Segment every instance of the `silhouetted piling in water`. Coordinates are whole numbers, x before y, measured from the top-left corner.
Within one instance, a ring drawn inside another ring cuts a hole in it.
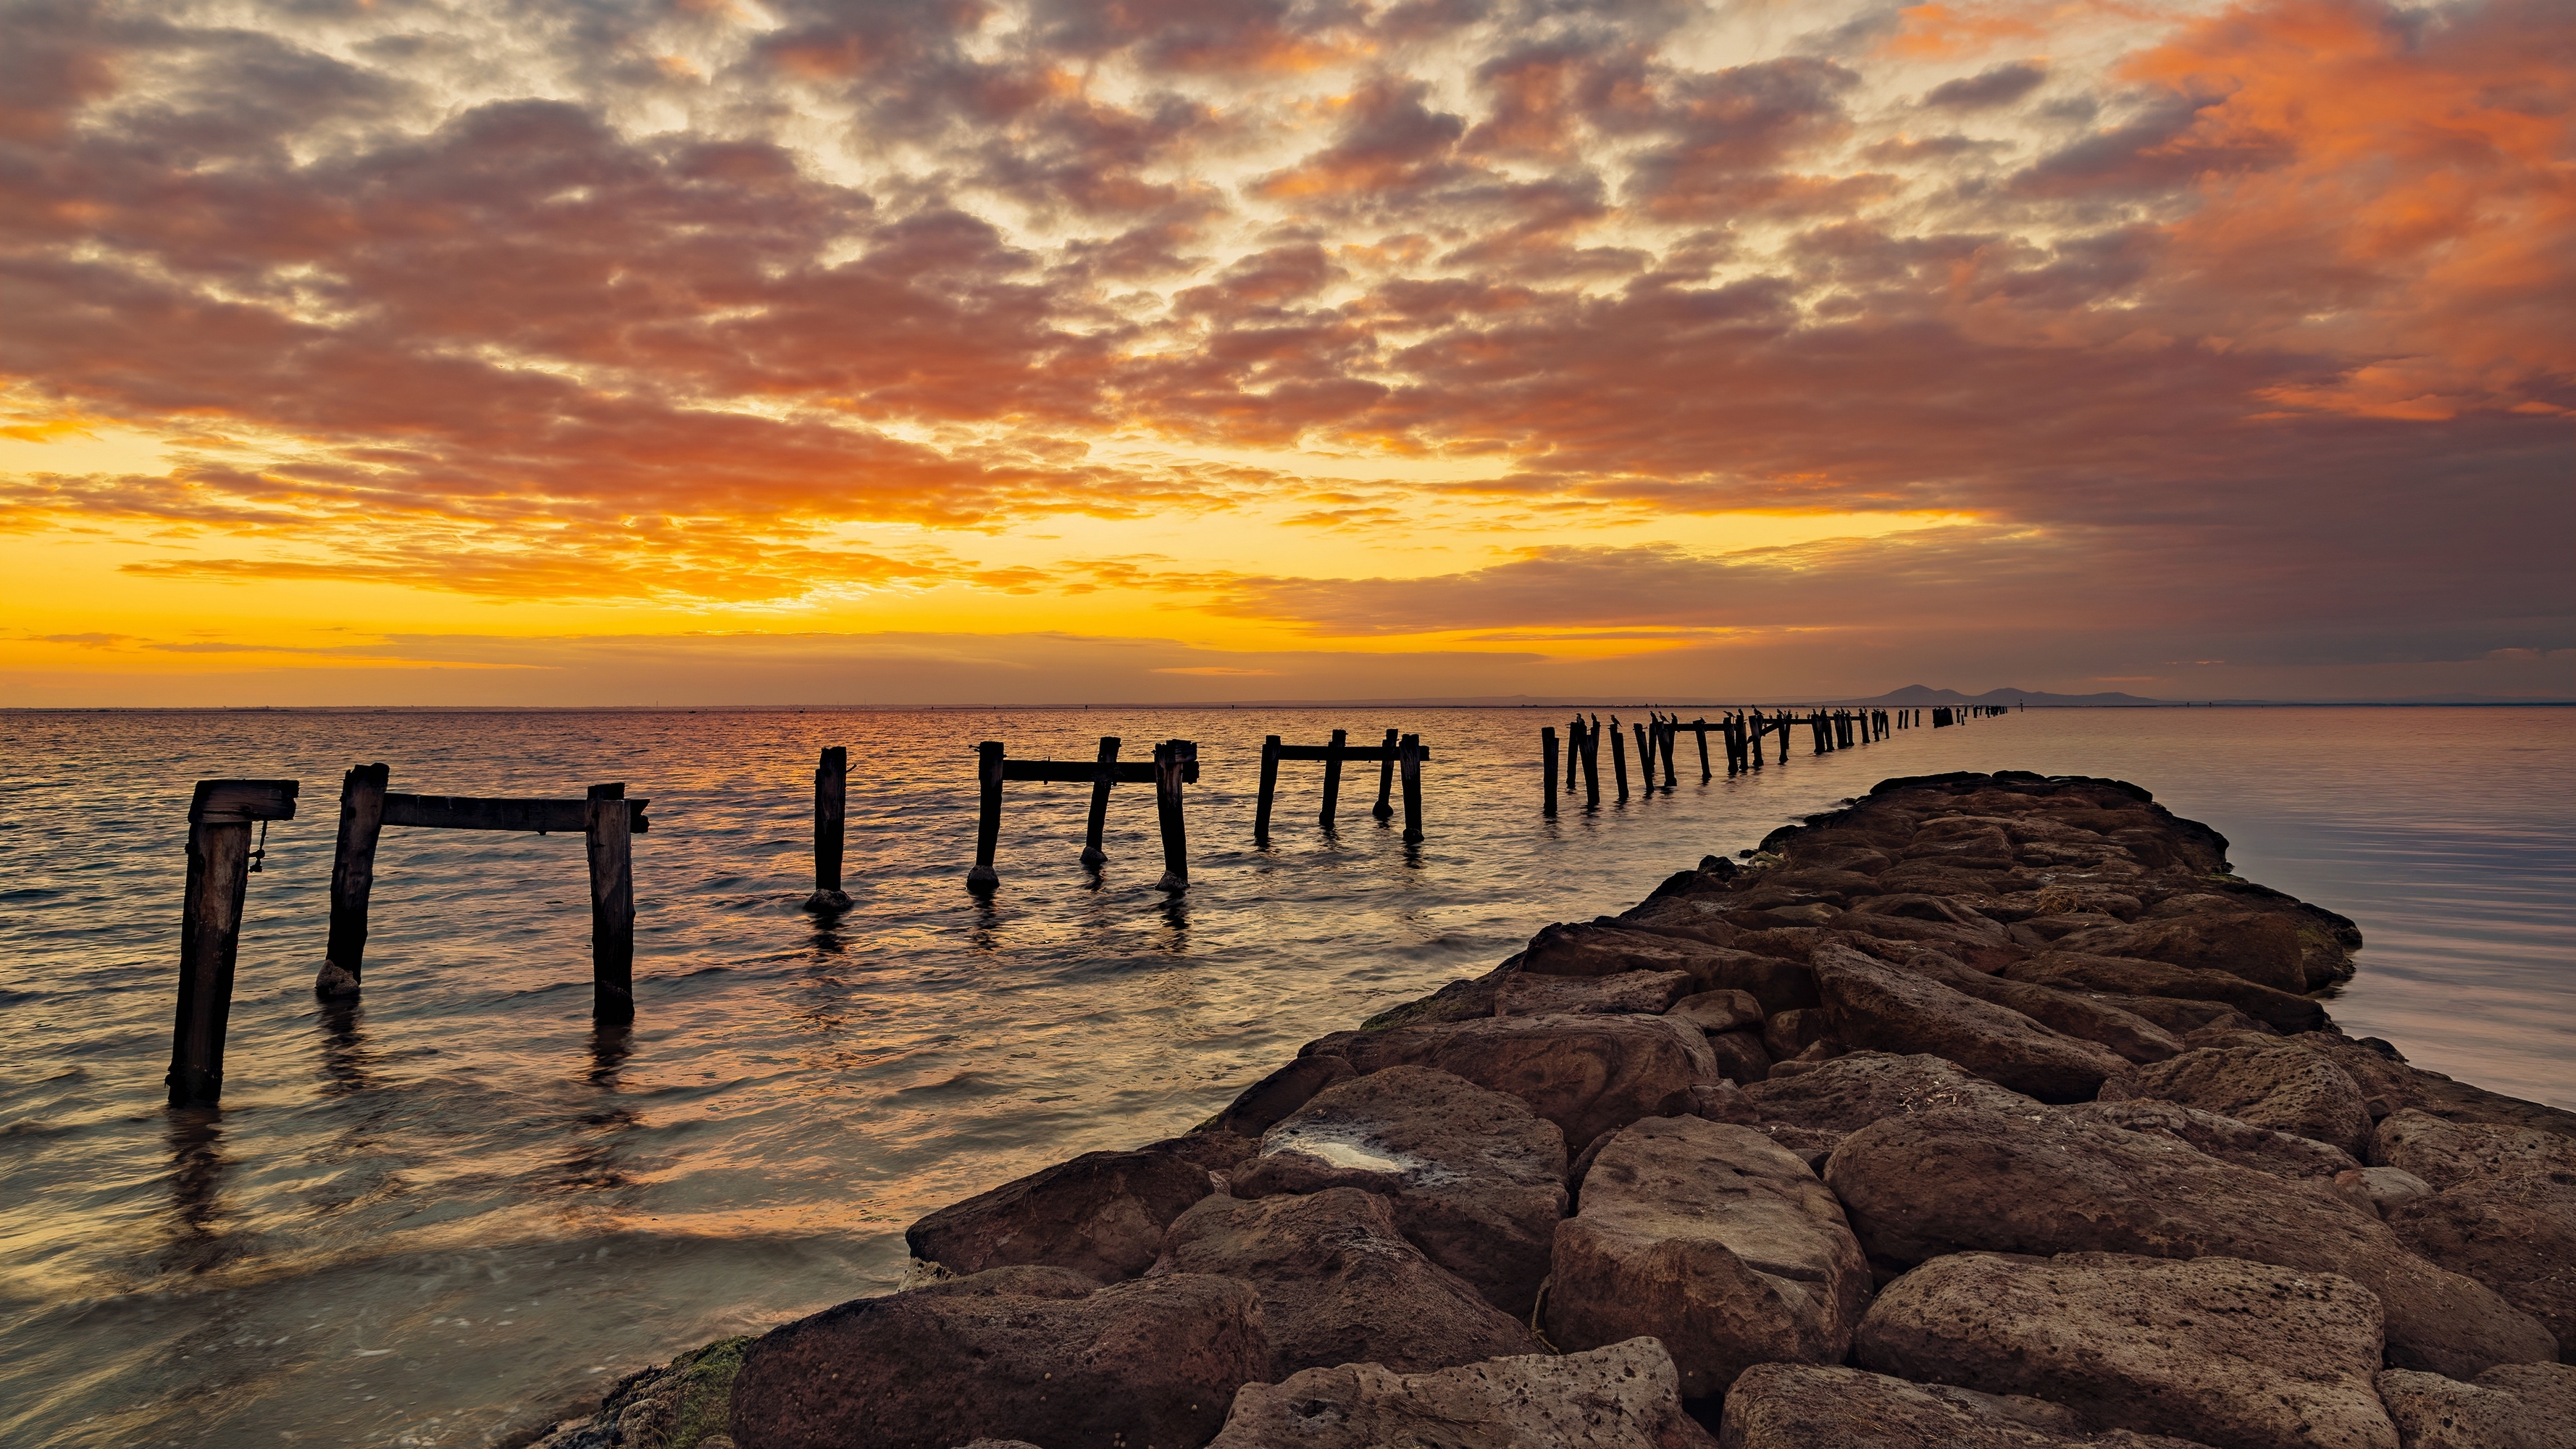
[[[254,823],[293,818],[300,781],[218,779],[198,781],[188,814],[187,862],[171,1064],[166,1078],[169,1104],[174,1107],[214,1106],[221,1096],[227,1029],[247,879],[256,864],[251,840]]]
[[[846,909],[851,903],[843,887],[845,831],[847,747],[835,746],[821,749],[814,777],[814,819],[813,826],[814,888],[806,903],[808,909],[826,911]]]
[[[1543,795],[1543,817],[1553,819],[1558,813],[1558,794],[1556,770],[1559,752],[1557,732],[1553,726],[1543,726],[1541,732]]]
[[[1379,791],[1371,812],[1374,819],[1382,821],[1389,819],[1393,812],[1390,802],[1390,789],[1398,761],[1399,731],[1389,728],[1385,733],[1380,763]]]

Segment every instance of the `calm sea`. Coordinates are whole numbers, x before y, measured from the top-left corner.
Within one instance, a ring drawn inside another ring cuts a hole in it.
[[[0,736],[0,1442],[34,1445],[479,1445],[540,1422],[624,1370],[895,1282],[904,1226],[925,1211],[1057,1159],[1183,1131],[1309,1038],[1500,960],[1543,924],[1626,908],[1664,875],[1899,774],[1998,767],[2125,777],[2229,836],[2240,872],[2355,917],[2369,937],[2358,980],[2330,1007],[2347,1030],[2393,1039],[2419,1064],[2505,1091],[2576,1108],[2576,709],[2034,710],[1699,784],[1686,737],[1679,791],[1542,821],[1535,743],[1558,710],[1281,710],[5,713]],[[605,1035],[589,1023],[587,900],[579,838],[388,831],[380,854],[363,1004],[334,1010],[313,999],[341,772],[385,760],[397,791],[563,797],[612,779],[654,802],[637,850],[639,1021]],[[211,1118],[163,1110],[187,796],[197,777],[300,777],[303,817],[273,828],[246,913],[222,1112]],[[1163,898],[1150,788],[1121,787],[1099,878],[1077,866],[1087,787],[1013,787],[1005,809],[998,897],[970,898],[974,741],[1083,761],[1113,731],[1136,759],[1164,736],[1198,740],[1204,775],[1188,796],[1194,889]],[[1287,765],[1272,849],[1251,847],[1251,795],[1261,734],[1317,743],[1336,725],[1364,742],[1397,725],[1430,742],[1423,845],[1369,819],[1375,768],[1350,772],[1338,834],[1316,827],[1320,765]],[[851,747],[849,913],[828,925],[806,916],[813,758],[827,744]]]

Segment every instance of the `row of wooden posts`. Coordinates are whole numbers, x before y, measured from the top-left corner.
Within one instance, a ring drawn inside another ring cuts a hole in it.
[[[356,765],[344,775],[330,888],[329,932],[315,990],[326,997],[356,995],[362,984],[377,843],[384,827],[574,834],[584,838],[590,885],[594,1018],[608,1025],[634,1019],[632,835],[649,830],[645,800],[627,800],[623,782],[592,785],[581,799],[485,798],[392,793],[387,765]],[[169,1088],[172,1106],[213,1105],[221,1095],[226,1032],[248,875],[261,867],[267,822],[294,819],[300,781],[220,778],[198,782],[188,813],[187,877]],[[1003,788],[1010,781],[1091,785],[1083,865],[1098,868],[1109,796],[1116,783],[1152,783],[1164,858],[1158,890],[1184,892],[1189,882],[1182,788],[1200,776],[1197,743],[1173,738],[1155,745],[1151,763],[1120,761],[1121,739],[1103,735],[1094,761],[1012,760],[998,740],[978,745],[979,812],[970,891],[994,891]],[[1731,776],[1765,767],[1765,738],[1777,734],[1776,756],[1785,763],[1793,728],[1806,726],[1818,755],[1883,738],[1895,729],[1923,726],[1922,711],[1812,711],[1805,715],[1755,709],[1688,721],[1658,712],[1632,726],[1646,790],[1674,787],[1676,738],[1686,729],[1696,737],[1702,781],[1713,778],[1708,735],[1715,730]],[[1431,752],[1418,736],[1389,729],[1379,746],[1352,746],[1341,729],[1322,744],[1292,746],[1273,734],[1263,740],[1254,831],[1256,845],[1267,845],[1282,763],[1323,765],[1319,823],[1334,828],[1345,765],[1376,763],[1380,769],[1373,818],[1391,819],[1399,782],[1406,843],[1422,841],[1421,771]],[[814,775],[814,888],[806,906],[828,914],[850,906],[843,880],[848,752],[839,746],[822,749]],[[1575,716],[1565,739],[1565,789],[1583,784],[1587,806],[1598,807],[1601,720]],[[1557,813],[1559,739],[1553,726],[1541,730],[1545,814]],[[1625,738],[1615,715],[1608,726],[1617,799],[1629,798]],[[1995,705],[1932,709],[1934,728],[2004,711]]]

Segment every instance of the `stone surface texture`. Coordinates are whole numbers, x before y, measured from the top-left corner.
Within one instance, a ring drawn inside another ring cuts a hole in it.
[[[1750,1364],[1766,1361],[1841,1362],[1870,1293],[1870,1270],[1836,1202],[1803,1160],[1750,1128],[1689,1118],[1641,1120],[1608,1139],[1588,1168],[1578,1214],[1558,1225],[1544,1313],[1548,1341],[1563,1349],[1587,1349],[1642,1336],[1657,1338],[1673,1353],[1686,1399],[1717,1396]]]
[[[1857,1050],[1809,1072],[1743,1089],[1763,1121],[1839,1133],[1850,1133],[1882,1118],[1950,1107],[1973,1106],[2004,1112],[2038,1112],[2042,1104],[1975,1076],[1944,1059],[1924,1052],[1906,1055]]]
[[[2375,1296],[2349,1279],[2217,1256],[2185,1261],[2114,1254],[2071,1254],[2048,1259],[1971,1252],[1931,1259],[1884,1288],[1859,1330],[1852,1362],[1875,1372],[2045,1400],[2072,1409],[2089,1427],[2171,1435],[2228,1449],[2329,1445],[2336,1449],[2396,1449],[2398,1440],[2373,1384],[2382,1356],[2382,1312]]]
[[[2452,1187],[2476,1178],[2535,1173],[2576,1173],[2576,1138],[2533,1128],[2450,1121],[2416,1109],[2403,1107],[2376,1124],[2370,1164],[2403,1169],[2437,1189]]]
[[[1717,1437],[1722,1449],[2068,1449],[2080,1445],[2116,1446],[2120,1449],[2196,1449],[2190,1442],[2120,1430],[2092,1435],[2070,1409],[2031,1398],[1993,1395],[1944,1385],[1917,1383],[1856,1369],[1774,1363],[1748,1369],[1726,1399]]]
[[[965,1275],[1011,1265],[1038,1264],[1068,1268],[1105,1282],[1132,1276],[1152,1265],[1168,1223],[1212,1190],[1208,1168],[1184,1154],[1167,1151],[1089,1152],[930,1214],[906,1229],[911,1255]]]
[[[1843,945],[1827,945],[1816,952],[1811,962],[1834,1038],[1854,1047],[1938,1055],[2004,1087],[2047,1102],[2089,1101],[2108,1078],[2129,1064],[2099,1044],[2061,1035],[2015,1010],[1970,996],[1930,977],[1883,963]]]
[[[2225,1256],[2353,1278],[2379,1296],[2385,1312],[2388,1363],[2469,1377],[2497,1363],[2552,1360],[2557,1346],[2545,1327],[2480,1283],[2434,1266],[2408,1249],[2387,1224],[2336,1195],[2330,1183],[2279,1177],[2212,1158],[2190,1147],[2056,1111],[2022,1115],[1946,1109],[1883,1119],[1851,1134],[1835,1150],[1824,1172],[1867,1252],[1888,1264],[1911,1265],[1948,1253],[1978,1251],[2043,1255],[2095,1251],[2175,1258]]]
[[[1362,1075],[1405,1064],[1438,1068],[1494,1091],[1515,1095],[1562,1130],[1568,1150],[1578,1152],[1600,1134],[1639,1119],[1687,1110],[1690,1087],[1720,1079],[1704,1033],[1664,1017],[1554,1015],[1498,1018],[1434,1026],[1400,1027],[1378,1032],[1340,1032],[1309,1044],[1304,1054],[1339,1056]]]
[[[2565,1449],[2576,1437],[2576,1365],[2501,1365],[2466,1383],[2425,1372],[2386,1370],[2378,1378],[2379,1393],[2398,1430],[2403,1449]]]
[[[1497,1449],[1706,1449],[1710,1436],[1683,1411],[1671,1358],[1650,1338],[1577,1354],[1501,1358],[1436,1373],[1406,1376],[1372,1363],[1308,1370],[1276,1385],[1246,1385],[1209,1449]]]
[[[2385,1218],[2401,1240],[2429,1261],[2483,1283],[2546,1326],[2557,1340],[2561,1359],[2576,1357],[2576,1172],[2558,1171],[2475,1178],[2385,1209]]]
[[[2330,1059],[2295,1044],[2282,1043],[2206,1048],[2190,1051],[2162,1062],[2134,1067],[2102,1086],[2103,1100],[2138,1098],[2163,1100],[2323,1142],[2361,1159],[2368,1151],[2373,1127],[2361,1091],[2353,1079]]]
[[[1260,1297],[1274,1380],[1309,1368],[1364,1361],[1378,1363],[1398,1373],[1422,1372],[1496,1357],[1540,1352],[1543,1348],[1520,1320],[1497,1309],[1464,1280],[1433,1263],[1402,1235],[1389,1197],[1345,1186],[1311,1194],[1250,1200],[1211,1195],[1174,1220],[1152,1276],[1170,1272],[1219,1275],[1249,1283]]]
[[[2332,1179],[2359,1166],[2350,1153],[2324,1143],[2163,1100],[2131,1099],[2068,1105],[2057,1110],[2071,1118],[2090,1120],[2190,1146],[2220,1160],[2286,1177]]]

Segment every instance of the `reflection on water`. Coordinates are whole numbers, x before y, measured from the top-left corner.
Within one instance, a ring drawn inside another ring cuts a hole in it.
[[[2576,1106],[2576,990],[2567,971],[2576,898],[2576,710],[2064,711],[1917,732],[1820,759],[1794,753],[1746,780],[1683,781],[1618,803],[1607,757],[1598,812],[1571,786],[1554,821],[1540,818],[1535,736],[1554,710],[1094,712],[0,715],[0,1050],[14,1066],[0,1087],[0,1442],[56,1444],[485,1444],[675,1350],[893,1283],[913,1217],[1051,1160],[1183,1131],[1309,1038],[1506,957],[1540,925],[1625,908],[1670,872],[1899,774],[1992,767],[2121,775],[2228,834],[2243,873],[2355,916],[2371,943],[2335,1015],[2463,1079]],[[559,838],[386,831],[363,999],[316,1002],[334,817],[327,788],[353,760],[390,761],[397,791],[567,796],[608,777],[657,802],[636,848],[638,1021],[593,1025],[579,845]],[[192,780],[213,774],[302,777],[307,815],[274,828],[247,910],[221,1112],[162,1109],[184,807]],[[1098,868],[1081,865],[1088,786],[1011,786],[991,898],[964,891],[975,817],[972,741],[1008,739],[1014,756],[1090,759],[1108,725],[1135,739],[1198,739],[1203,775],[1187,796],[1193,890],[1164,897],[1151,790],[1113,793]],[[1284,779],[1269,844],[1249,839],[1261,734],[1376,741],[1390,724],[1425,736],[1424,842],[1372,814],[1366,769],[1347,774],[1338,829],[1317,823],[1318,775]],[[846,912],[809,913],[811,769],[823,744],[852,746]]]

